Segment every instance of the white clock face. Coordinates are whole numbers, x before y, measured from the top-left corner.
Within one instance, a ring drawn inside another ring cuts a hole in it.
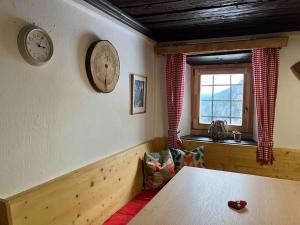
[[[48,38],[44,33],[39,30],[35,29],[37,30],[32,30],[32,31],[28,33],[26,40],[26,46],[27,50],[31,57],[38,61],[43,62],[45,62],[50,59],[52,52],[51,45],[49,42]]]

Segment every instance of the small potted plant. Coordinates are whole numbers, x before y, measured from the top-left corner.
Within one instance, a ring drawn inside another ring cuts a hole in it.
[[[239,142],[241,142],[242,133],[236,130],[234,130],[233,132],[232,130],[234,141]]]

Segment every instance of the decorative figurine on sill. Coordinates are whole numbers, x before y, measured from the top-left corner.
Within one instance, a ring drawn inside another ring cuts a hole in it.
[[[234,130],[233,132],[232,130],[234,141],[239,142],[241,142],[242,133],[236,130]]]
[[[210,126],[208,132],[213,140],[214,141],[222,141],[227,138],[228,131],[227,126],[227,121],[225,120],[215,120],[214,122],[213,120]]]

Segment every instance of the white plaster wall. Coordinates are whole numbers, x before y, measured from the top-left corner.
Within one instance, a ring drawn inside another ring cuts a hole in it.
[[[186,65],[185,84],[184,90],[183,107],[183,111],[180,123],[179,125],[180,129],[180,136],[189,135],[191,130],[191,82],[192,70],[190,65],[188,64]]]
[[[107,156],[155,137],[164,135],[164,123],[161,112],[161,97],[160,80],[154,50],[155,43],[97,10],[86,8],[86,4],[81,1],[63,0],[0,0],[0,198],[4,198],[95,161]],[[85,54],[88,47],[92,42],[99,39],[109,40],[118,50],[121,64],[121,75],[115,90],[109,94],[100,94],[95,92],[88,83],[85,70]],[[48,64],[40,67],[35,67],[27,64],[19,54],[16,42],[19,30],[28,23],[34,23],[48,31],[54,43],[54,56]],[[129,76],[131,72],[148,75],[148,85],[147,113],[133,116],[129,115]]]
[[[279,81],[276,109],[275,122],[275,130],[274,136],[275,146],[296,148],[300,148],[300,118],[299,114],[300,110],[300,79],[298,79],[290,69],[290,67],[300,60],[300,33],[296,33],[289,36],[288,46],[281,49],[280,54]]]

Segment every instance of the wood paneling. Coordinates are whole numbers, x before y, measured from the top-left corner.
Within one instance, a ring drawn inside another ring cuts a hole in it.
[[[272,2],[267,2],[264,4],[240,4],[238,8],[235,3],[229,6],[219,7],[211,7],[199,9],[196,7],[190,11],[172,11],[172,13],[164,13],[156,15],[144,16],[136,17],[140,22],[146,25],[151,25],[148,27],[154,27],[158,28],[161,27],[165,27],[187,25],[196,24],[194,23],[198,21],[200,25],[210,25],[214,24],[218,22],[224,24],[231,22],[236,22],[237,20],[246,21],[249,16],[263,15],[263,13],[269,14],[273,12],[278,6]],[[219,12],[222,10],[222,13]]]
[[[104,159],[41,185],[0,202],[0,225],[7,225],[91,225],[102,224],[106,219],[141,191],[143,181],[142,168],[141,162],[144,152],[154,151],[158,151],[166,147],[166,138],[157,138]],[[300,180],[300,150],[275,148],[275,153],[276,161],[271,165],[261,165],[256,162],[256,146],[247,146],[209,143],[183,140],[185,147],[191,149],[200,145],[205,145],[205,161],[207,168],[274,177],[296,180]],[[8,212],[10,223],[2,215],[6,216],[6,206]]]
[[[256,146],[238,145],[232,145],[217,143],[213,143],[192,141],[184,140],[183,143],[186,148],[191,149],[201,145],[205,146],[205,164],[206,168],[249,174],[272,177],[295,180],[300,180],[300,149],[274,148],[275,160],[272,165],[262,165],[256,161]]]
[[[0,199],[0,225],[8,225],[10,224],[8,218],[7,202],[4,200]]]
[[[104,159],[75,171],[22,193],[7,199],[13,225],[66,225],[70,224],[83,225],[89,224],[90,225],[102,224],[106,219],[140,192],[142,187],[143,181],[142,167],[141,160],[145,152],[160,150],[164,144],[164,139],[155,139]]]
[[[151,30],[154,39],[160,42],[165,41],[177,41],[218,37],[225,37],[269,33],[300,30],[300,1],[296,0],[203,0],[199,1],[195,0],[124,0],[111,0],[112,3]],[[91,0],[101,2],[104,0]]]
[[[179,44],[163,45],[159,45],[156,49],[157,54],[169,54],[182,53],[191,55],[195,54],[217,52],[228,51],[247,50],[255,48],[278,48],[286,46],[288,42],[288,37],[273,37],[271,38],[252,39],[244,40],[227,41],[221,42],[200,43],[190,44]]]
[[[119,0],[113,0],[113,2],[119,6],[124,10],[132,16],[136,17],[148,15],[158,15],[170,13],[183,12],[190,12],[194,10],[199,10],[203,9],[203,10],[211,8],[215,8],[233,6],[237,6],[238,4],[253,3],[253,0],[220,0],[216,1],[208,0],[188,0],[166,1],[160,1],[162,0],[156,1],[136,1],[135,5],[131,0],[131,5],[129,2],[125,3],[127,1]],[[262,1],[267,2],[266,0]]]

